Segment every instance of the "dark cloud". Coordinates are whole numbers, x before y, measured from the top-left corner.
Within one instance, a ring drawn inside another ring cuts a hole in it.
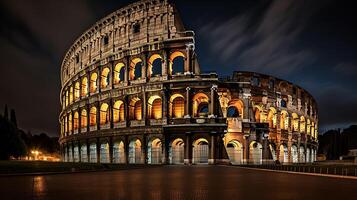
[[[202,71],[215,70],[222,75],[228,75],[235,70],[245,70],[265,73],[289,80],[305,88],[316,97],[319,105],[321,126],[326,128],[357,123],[357,104],[356,80],[357,70],[357,40],[355,36],[357,32],[354,19],[356,18],[353,6],[348,3],[335,0],[320,0],[312,1],[290,0],[279,1],[261,0],[254,1],[248,0],[222,0],[218,2],[211,0],[182,0],[175,1],[187,27],[197,32],[197,50]],[[58,125],[60,81],[60,65],[64,54],[77,37],[99,19],[134,0],[61,0],[1,0],[0,5],[0,55],[2,60],[0,70],[0,107],[6,103],[16,109],[20,126],[35,131],[44,131],[54,135],[59,134]]]

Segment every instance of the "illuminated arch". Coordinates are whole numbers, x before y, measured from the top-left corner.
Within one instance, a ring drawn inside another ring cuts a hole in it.
[[[288,161],[288,149],[286,145],[285,144],[281,144],[279,148],[279,159],[280,163],[287,163]]]
[[[178,51],[174,52],[170,55],[169,71],[169,74],[172,75],[178,72],[184,73],[184,64],[186,56],[182,52]],[[178,62],[184,62],[181,65],[181,66],[175,66],[181,64]],[[179,67],[183,68],[181,70],[177,70],[178,67]],[[175,71],[174,69],[175,67]]]
[[[193,154],[192,158],[193,158],[192,162],[195,163],[202,163],[206,164],[208,163],[208,159],[209,153],[208,155],[209,149],[209,142],[204,138],[199,138],[193,142],[193,148],[192,152]]]
[[[292,145],[291,149],[291,153],[292,161],[293,163],[297,163],[299,162],[298,151],[298,147],[296,145]]]
[[[184,117],[185,101],[184,96],[180,94],[173,94],[170,98],[170,117],[175,118],[180,118]]]
[[[73,126],[74,130],[78,130],[79,126],[79,113],[77,111],[74,113],[73,120]]]
[[[254,141],[250,143],[249,148],[249,157],[250,163],[255,164],[262,164],[262,145],[258,142]]]
[[[67,107],[69,104],[69,92],[70,91],[66,90],[65,95],[65,106]]]
[[[311,129],[311,133],[312,137],[316,138],[315,137],[315,124],[316,123],[312,122]]]
[[[306,125],[305,118],[306,117],[302,116],[300,118],[300,132],[305,133],[306,131]]]
[[[277,113],[275,109],[276,108],[271,107],[269,110],[267,118],[269,125],[270,128],[276,128],[277,122]]]
[[[114,69],[114,84],[116,84],[120,83],[124,81],[125,73],[125,64],[123,63],[120,63],[116,64],[116,65]]]
[[[311,134],[311,124],[310,119],[307,119],[307,132],[306,130],[308,136],[309,135]]]
[[[148,100],[148,114],[151,119],[162,119],[162,100],[160,96],[156,95],[155,96],[151,96]]]
[[[292,113],[292,117],[291,121],[292,125],[292,130],[295,131],[299,131],[299,117],[296,113]]]
[[[170,151],[169,155],[170,163],[173,164],[183,164],[184,162],[184,142],[181,138],[177,138],[171,143],[170,147]]]
[[[230,143],[229,141],[226,148],[229,159],[232,164],[242,164],[243,158],[243,146],[239,141],[235,140],[231,140]]]
[[[103,69],[101,75],[101,87],[104,88],[108,87],[110,83],[110,69],[107,67]]]
[[[94,105],[90,110],[90,117],[89,115],[90,121],[90,126],[95,126],[97,123],[97,109]]]
[[[202,115],[206,116],[208,114],[209,110],[209,99],[207,95],[203,93],[199,93],[195,95],[194,96],[192,100],[193,104],[192,109],[193,107],[193,115],[196,117],[200,117],[200,115]]]
[[[72,104],[73,102],[73,86],[70,86],[69,93],[69,104]]]
[[[159,54],[155,54],[151,56],[148,61],[148,70],[147,68],[148,73],[148,77],[151,77],[157,75],[161,75],[162,67],[163,58]]]
[[[125,121],[125,113],[124,102],[120,100],[119,100],[115,102],[113,106],[113,121],[114,123],[121,122]]]
[[[73,114],[69,113],[68,118],[68,129],[70,133],[72,132],[73,128],[72,124],[73,120],[72,122],[73,118],[72,120],[72,115]]]
[[[255,107],[254,105],[255,111],[255,118],[256,122],[261,123],[266,123],[267,121],[267,116],[262,107],[263,106],[260,106],[256,105]]]
[[[82,80],[81,87],[82,85],[81,92],[81,96],[83,97],[87,96],[88,92],[88,81],[87,77],[84,77]]]
[[[129,144],[129,163],[132,164],[138,164],[142,163],[142,148],[141,141],[138,139],[134,140],[132,140]]]
[[[132,99],[130,103],[130,113],[131,119],[136,120],[142,120],[142,100],[140,98],[136,97]]]
[[[280,128],[284,130],[288,130],[289,124],[289,116],[287,112],[288,111],[282,110],[280,113]]]
[[[141,79],[142,73],[143,61],[139,58],[135,58],[131,61],[130,65],[129,74],[129,79],[132,80],[136,80]]]
[[[103,143],[101,143],[100,146],[100,163],[110,163],[109,148],[109,143],[107,142]]]
[[[162,143],[160,139],[158,138],[152,139],[154,140],[149,141],[148,148],[148,163],[151,164],[161,164],[162,162]]]
[[[92,73],[90,79],[90,91],[91,93],[95,93],[97,90],[97,80],[98,76],[97,73]]]
[[[123,142],[122,141],[118,141],[114,143],[113,148],[113,163],[121,163],[121,164],[125,163],[125,147]]]
[[[75,84],[74,91],[74,99],[75,101],[79,100],[80,96],[80,83],[78,80]]]
[[[238,117],[243,118],[243,110],[244,106],[242,101],[238,99],[234,99],[228,102],[227,115],[228,118],[232,117],[234,118]]]
[[[103,103],[101,106],[100,111],[100,124],[102,125],[107,124],[111,121],[110,120],[109,105],[107,103]]]
[[[87,113],[86,109],[83,109],[81,112],[81,128],[86,128],[88,124],[88,122],[87,119],[88,121]]]

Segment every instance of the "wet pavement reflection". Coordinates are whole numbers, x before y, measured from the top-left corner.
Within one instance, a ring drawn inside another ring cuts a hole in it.
[[[344,198],[348,199],[356,195],[357,187],[357,180],[350,180],[331,178],[258,171],[226,166],[162,166],[164,167],[106,172],[83,173],[71,174],[35,176],[0,177],[0,187],[1,199],[85,199],[116,200],[141,199],[156,200],[171,199],[175,200],[192,199],[217,199],[221,200],[226,199],[329,199]]]

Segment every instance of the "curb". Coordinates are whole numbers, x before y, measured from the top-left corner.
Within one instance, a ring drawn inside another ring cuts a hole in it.
[[[38,176],[53,175],[72,174],[86,173],[101,172],[105,172],[120,171],[129,170],[142,169],[149,168],[147,167],[137,167],[135,168],[131,168],[113,169],[93,170],[76,171],[72,171],[54,172],[42,172],[28,173],[24,173],[6,174],[0,174],[0,178],[4,177],[8,177],[25,176]],[[153,167],[149,167],[150,168],[154,168],[158,166],[151,166]]]
[[[324,174],[313,173],[299,172],[288,171],[278,170],[265,169],[257,168],[246,167],[234,166],[226,166],[229,167],[233,167],[243,169],[254,170],[261,171],[265,171],[279,173],[295,174],[298,175],[316,176],[323,177],[335,178],[344,179],[357,180],[357,177],[353,176],[344,176],[340,175]]]

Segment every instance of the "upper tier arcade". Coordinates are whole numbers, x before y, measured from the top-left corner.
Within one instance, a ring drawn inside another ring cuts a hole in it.
[[[112,61],[127,58],[131,61],[130,57],[141,54],[145,54],[148,52],[175,48],[183,50],[187,55],[194,56],[194,33],[191,31],[186,31],[175,7],[166,0],[143,0],[120,9],[107,16],[99,21],[78,38],[70,48],[64,57],[61,68],[61,72],[62,88],[71,80],[85,70],[91,70],[100,66],[104,66]],[[191,65],[187,65],[185,72],[195,73],[199,73],[199,68],[195,60]],[[167,71],[163,71],[162,75],[164,78],[171,72]],[[170,65],[164,61],[169,59],[163,58],[164,65]],[[186,56],[185,61],[189,60]],[[129,67],[126,71],[130,71]]]

